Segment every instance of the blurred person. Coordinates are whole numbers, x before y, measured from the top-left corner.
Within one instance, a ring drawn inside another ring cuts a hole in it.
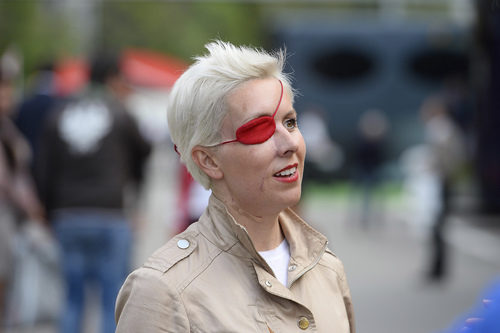
[[[57,100],[55,94],[55,75],[52,64],[48,63],[41,66],[34,75],[34,79],[32,91],[20,104],[15,112],[14,119],[17,127],[27,140],[30,146],[33,156],[37,157],[38,153],[39,142],[43,126],[50,112],[54,109],[54,105]],[[33,161],[31,171],[34,172]]]
[[[304,200],[304,195],[307,194],[307,187],[314,181],[324,182],[331,179],[334,172],[340,169],[344,161],[344,153],[341,147],[330,136],[327,124],[327,115],[325,109],[320,106],[312,105],[304,110],[300,115],[300,130],[308,147],[308,152],[305,159],[305,165],[302,183],[303,192],[302,197],[302,203]],[[294,211],[300,215],[302,206],[300,203],[293,207]]]
[[[407,215],[412,228],[418,238],[427,237],[430,229],[435,220],[435,216],[440,209],[440,203],[441,199],[439,178],[436,173],[433,161],[433,152],[427,145],[422,143],[407,148],[403,151],[399,162],[404,175],[403,188],[405,194],[408,200]]]
[[[78,95],[72,98],[51,113],[43,132],[37,167],[37,176],[40,192],[61,249],[63,271],[66,284],[66,303],[61,321],[60,331],[66,333],[81,332],[85,297],[85,287],[96,280],[101,295],[101,332],[115,332],[114,314],[114,301],[121,285],[129,271],[129,259],[131,247],[131,226],[125,213],[124,195],[130,184],[140,185],[143,178],[143,168],[150,151],[150,144],[142,137],[134,120],[122,104],[126,83],[121,71],[118,59],[114,56],[98,55],[92,61],[89,87]]]
[[[355,179],[362,191],[361,206],[361,216],[360,220],[363,227],[369,227],[371,216],[375,213],[374,200],[374,193],[381,180],[381,168],[385,160],[386,136],[388,128],[388,121],[386,116],[381,110],[375,109],[370,109],[363,112],[360,117],[358,123],[358,133],[357,140],[355,144],[355,157],[357,174],[355,175]]]
[[[314,177],[313,173],[331,173],[339,169],[342,165],[344,161],[344,155],[342,150],[336,142],[331,137],[328,131],[327,122],[327,116],[323,108],[315,106],[308,108],[302,113],[300,119],[301,132],[308,147],[309,147],[306,159],[306,166],[313,170],[304,171],[304,181],[309,177]]]
[[[443,91],[448,107],[450,116],[455,122],[463,134],[465,147],[468,151],[468,153],[473,150],[474,140],[474,125],[475,127],[473,98],[470,86],[465,78],[458,75],[456,76],[452,76],[446,79],[444,84]]]
[[[342,263],[329,249],[326,237],[308,225],[289,208],[299,202],[306,147],[297,125],[297,116],[293,106],[294,93],[287,75],[282,72],[284,59],[282,51],[272,55],[262,50],[217,41],[206,45],[209,54],[200,57],[176,82],[171,93],[168,109],[168,123],[173,143],[194,179],[212,192],[208,206],[201,218],[182,233],[176,236],[149,258],[144,265],[129,276],[121,289],[116,306],[117,332],[289,332],[311,328],[321,332],[354,332],[354,319],[350,293]]]
[[[425,142],[430,151],[431,160],[430,164],[433,171],[436,176],[438,183],[439,202],[432,226],[431,236],[432,248],[427,275],[428,279],[432,281],[438,281],[445,277],[447,270],[447,254],[444,236],[446,223],[447,218],[450,212],[451,187],[454,179],[461,167],[464,160],[464,146],[462,134],[459,127],[455,124],[448,112],[446,101],[440,96],[430,96],[422,104],[420,112],[424,123],[425,137]]]
[[[30,150],[24,138],[18,131],[10,118],[14,102],[14,89],[12,78],[0,68],[0,332],[5,324],[7,297],[7,292],[14,269],[14,238],[19,224],[27,220],[43,222],[44,216],[43,209],[35,193],[33,183],[29,173]]]

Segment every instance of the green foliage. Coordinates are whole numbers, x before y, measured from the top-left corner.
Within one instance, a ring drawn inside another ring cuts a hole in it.
[[[79,54],[84,57],[99,48],[118,50],[130,47],[151,49],[182,58],[189,61],[192,56],[204,52],[203,46],[209,41],[218,38],[241,44],[248,44],[256,46],[264,46],[266,33],[264,24],[262,24],[259,5],[249,3],[141,1],[84,1],[72,4],[72,16],[82,8],[82,15],[93,15],[88,19],[96,22],[90,42],[85,43],[85,38],[67,9],[69,5],[59,1],[13,0],[0,0],[0,54],[9,46],[15,47],[22,53],[26,75],[41,63],[67,55]]]
[[[9,47],[14,47],[18,49],[23,56],[24,74],[27,75],[35,68],[41,64],[62,54],[67,53],[71,53],[75,46],[71,41],[70,36],[64,34],[66,30],[62,18],[47,10],[37,1],[0,1],[0,55]]]
[[[262,46],[264,33],[259,7],[255,4],[192,2],[134,2],[102,1],[93,14],[97,16],[92,48],[106,48],[118,50],[130,47],[146,48],[170,54],[188,60],[194,55],[202,53],[204,44],[213,39],[219,38],[240,44],[247,44]],[[95,50],[83,49],[78,43],[81,36],[70,35],[79,32],[72,25],[71,20],[59,3],[46,1],[12,1],[0,0],[0,53],[10,46],[18,48],[22,54],[26,73],[30,73],[35,67],[49,59],[56,59],[64,55],[72,55],[78,52],[85,56]],[[78,5],[84,6],[89,4],[82,3]]]
[[[188,60],[194,55],[202,53],[204,44],[211,40],[218,38],[240,44],[262,45],[264,33],[259,13],[259,7],[254,4],[229,3],[183,2],[109,2],[104,5],[102,17],[102,29],[105,33],[100,36],[100,44],[108,48],[121,49],[128,47],[136,47],[152,49],[179,57]]]

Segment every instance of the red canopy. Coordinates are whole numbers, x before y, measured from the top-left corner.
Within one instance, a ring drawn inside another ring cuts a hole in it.
[[[138,49],[128,49],[123,52],[121,59],[121,67],[124,74],[133,85],[161,88],[171,88],[175,82],[187,67],[186,63],[178,59],[159,53],[153,51]],[[84,87],[88,80],[89,74],[89,66],[84,60],[76,58],[67,58],[59,62],[56,67],[57,80],[56,87],[56,91],[62,95],[67,95],[76,92]]]
[[[127,78],[133,83],[137,85],[160,87],[172,87],[176,80],[177,80],[187,67],[186,63],[178,59],[161,54],[146,50],[130,49],[123,52],[122,65],[122,69]]]

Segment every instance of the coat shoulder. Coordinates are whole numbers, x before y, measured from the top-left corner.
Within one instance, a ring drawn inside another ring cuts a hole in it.
[[[172,238],[167,243],[152,254],[143,265],[142,268],[155,270],[161,274],[163,280],[168,281],[170,285],[177,286],[179,291],[183,290],[190,282],[203,272],[206,267],[221,253],[221,250],[215,246],[199,231],[198,224],[194,223],[185,231]]]
[[[118,295],[115,308],[115,317],[118,324],[116,332],[158,332],[159,327],[164,328],[164,321],[172,323],[176,327],[184,327],[180,331],[189,331],[189,324],[182,296],[182,292],[187,284],[195,275],[190,272],[192,268],[191,257],[199,251],[200,242],[197,228],[191,226],[188,230],[174,237],[150,256],[142,266],[129,274]]]
[[[344,268],[342,261],[328,248],[327,248],[320,261],[319,264],[328,268],[335,271],[339,277],[343,277],[345,275]]]
[[[164,245],[155,251],[145,262],[142,267],[152,269],[160,272],[165,273],[174,266],[192,255],[199,246],[199,233],[196,228],[189,228],[188,230],[175,236]]]

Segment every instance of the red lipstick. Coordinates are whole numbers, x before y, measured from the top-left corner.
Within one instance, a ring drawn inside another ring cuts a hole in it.
[[[290,183],[297,181],[299,177],[298,168],[298,163],[294,163],[296,164],[289,165],[274,174],[274,178],[279,181],[283,182]],[[288,172],[293,171],[293,174]]]

